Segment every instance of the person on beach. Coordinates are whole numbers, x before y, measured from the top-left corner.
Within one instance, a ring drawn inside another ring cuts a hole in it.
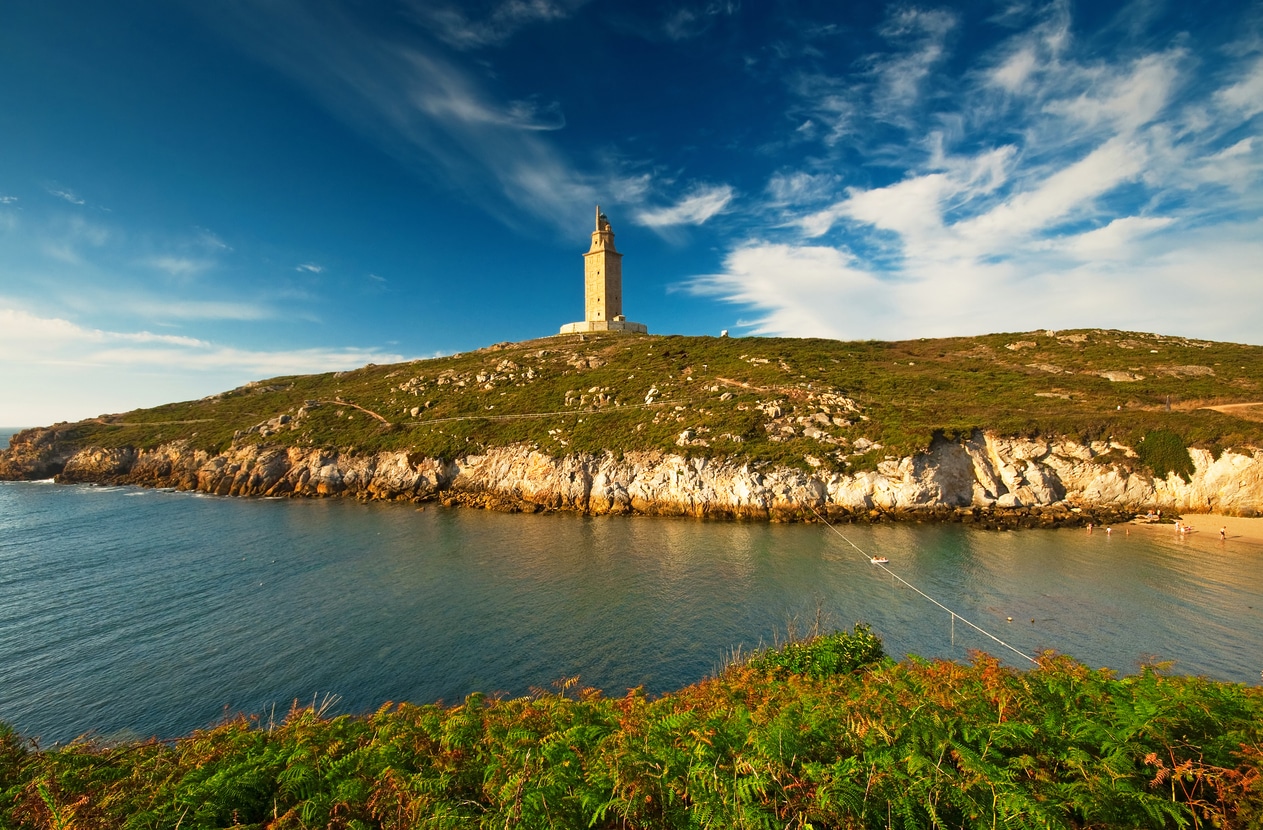
[[[1226,526],[1221,526],[1219,533],[1221,540],[1222,541],[1226,540]]]

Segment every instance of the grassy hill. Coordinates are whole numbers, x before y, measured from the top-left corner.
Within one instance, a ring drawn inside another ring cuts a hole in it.
[[[448,357],[324,374],[272,378],[207,398],[86,421],[60,432],[75,445],[151,447],[180,438],[207,450],[225,450],[234,440],[283,445],[347,448],[360,451],[405,450],[424,456],[450,458],[521,441],[550,454],[653,449],[840,470],[866,470],[887,456],[905,456],[927,448],[934,435],[958,436],[982,428],[1008,435],[1057,435],[1086,440],[1110,438],[1134,447],[1154,432],[1211,450],[1263,445],[1263,407],[1205,408],[1263,401],[1263,348],[1119,331],[1081,330],[890,342],[588,334],[503,344]]]

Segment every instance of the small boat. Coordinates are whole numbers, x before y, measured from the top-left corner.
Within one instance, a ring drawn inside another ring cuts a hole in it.
[[[875,564],[885,564],[889,563],[889,559],[885,557],[877,556],[871,556],[870,559],[870,563]]]

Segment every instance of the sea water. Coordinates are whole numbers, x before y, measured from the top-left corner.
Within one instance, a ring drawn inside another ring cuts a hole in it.
[[[1257,684],[1263,667],[1263,550],[1206,535],[1181,538],[1155,530],[986,532],[956,525],[819,526],[568,515],[508,515],[474,510],[329,500],[234,499],[128,487],[65,486],[47,483],[0,483],[0,719],[47,743],[90,733],[104,737],[175,736],[238,712],[280,717],[291,704],[334,699],[333,711],[365,712],[388,701],[457,702],[473,691],[521,695],[571,676],[616,696],[636,686],[656,695],[716,672],[734,652],[770,644],[821,619],[832,628],[865,621],[883,638],[888,654],[965,659],[978,648],[1019,666],[1045,648],[1126,673],[1147,661],[1175,660],[1174,671]],[[889,572],[868,562],[872,553],[889,557]],[[1002,642],[968,627],[969,620]]]

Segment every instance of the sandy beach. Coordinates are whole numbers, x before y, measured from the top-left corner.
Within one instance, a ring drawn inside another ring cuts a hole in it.
[[[1263,549],[1263,517],[1251,518],[1228,516],[1212,513],[1187,513],[1182,516],[1181,520],[1185,526],[1192,527],[1194,532],[1187,534],[1186,538],[1206,544],[1237,546],[1256,546]],[[1157,524],[1138,522],[1126,526],[1132,532],[1175,535],[1174,525],[1169,523]],[[1220,528],[1225,528],[1226,539],[1221,542],[1219,532]]]

